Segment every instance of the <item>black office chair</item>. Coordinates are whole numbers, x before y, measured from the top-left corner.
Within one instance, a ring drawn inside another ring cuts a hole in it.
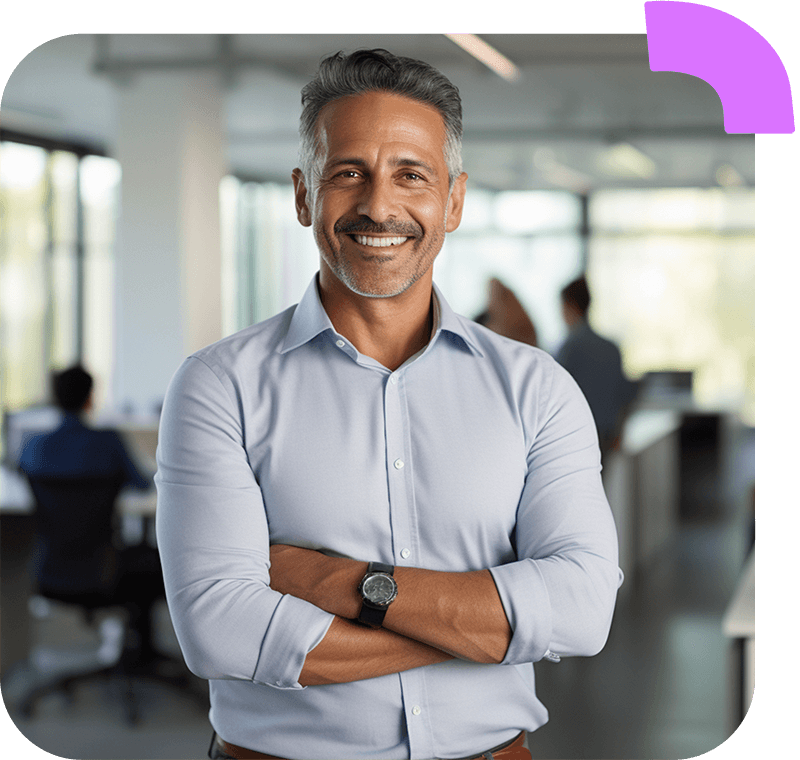
[[[122,607],[127,611],[125,640],[119,660],[111,665],[99,665],[90,670],[58,676],[48,682],[32,688],[18,706],[23,716],[31,716],[39,699],[53,692],[63,692],[69,697],[77,683],[100,678],[122,677],[127,719],[133,726],[140,721],[139,705],[133,686],[133,679],[141,677],[156,679],[184,690],[191,687],[189,673],[182,664],[156,650],[151,639],[152,611],[155,604],[165,596],[156,549],[144,546],[123,548],[115,543],[117,534],[115,503],[124,482],[119,477],[65,478],[27,477],[36,502],[35,519],[36,542],[33,555],[34,574],[39,594],[46,599],[77,606],[83,611],[87,623],[94,623],[99,613]],[[178,673],[165,673],[158,667],[167,661]]]

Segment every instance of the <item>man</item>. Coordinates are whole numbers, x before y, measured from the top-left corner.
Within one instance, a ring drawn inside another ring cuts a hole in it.
[[[126,606],[130,617],[128,626],[139,634],[137,655],[144,659],[153,655],[151,644],[153,605],[165,595],[156,549],[145,545],[121,548],[115,547],[112,515],[97,512],[84,504],[71,521],[79,545],[92,541],[92,550],[66,556],[64,535],[52,536],[46,531],[40,536],[34,560],[37,584],[45,595],[71,602],[76,595],[84,600],[91,586],[104,600]],[[61,424],[53,431],[33,436],[25,444],[20,455],[20,469],[33,480],[99,478],[116,479],[120,485],[145,490],[152,488],[152,479],[141,472],[130,456],[122,439],[115,430],[93,428],[86,424],[86,416],[93,408],[93,378],[82,366],[76,365],[52,375],[52,395],[63,416]],[[39,508],[48,513],[58,511],[63,514],[64,505],[58,494],[45,489],[39,492]]]
[[[585,278],[580,276],[561,290],[562,316],[569,330],[568,336],[555,355],[558,362],[569,371],[583,392],[592,411],[597,428],[601,450],[604,453],[617,447],[624,411],[635,396],[636,386],[624,374],[619,348],[612,342],[597,334],[588,324],[588,312],[591,300],[590,292]]]
[[[118,475],[125,484],[140,489],[148,489],[152,483],[141,473],[128,454],[122,440],[115,431],[93,429],[85,424],[85,415],[91,412],[93,405],[93,378],[82,366],[76,365],[52,375],[52,391],[55,402],[63,414],[62,422],[55,431],[34,436],[25,443],[20,456],[20,467],[27,475],[43,477],[81,477]]]
[[[461,109],[457,89],[432,66],[380,50],[327,58],[303,93],[300,168],[293,173],[298,220],[311,228],[320,251],[320,271],[297,306],[196,353],[179,368],[166,397],[159,441],[157,534],[175,629],[190,669],[211,682],[212,757],[345,758],[524,758],[523,735],[547,722],[547,711],[535,696],[533,661],[599,652],[607,637],[620,576],[613,522],[602,490],[596,435],[588,407],[568,374],[541,350],[506,339],[453,313],[432,281],[432,265],[445,237],[460,223],[467,178],[460,165]]]

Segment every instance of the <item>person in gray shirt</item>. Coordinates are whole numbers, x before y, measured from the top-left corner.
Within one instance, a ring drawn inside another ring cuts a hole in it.
[[[556,353],[555,358],[573,377],[585,395],[595,420],[602,453],[616,448],[625,411],[636,395],[636,384],[628,379],[623,370],[620,350],[616,344],[595,332],[589,324],[587,317],[591,298],[586,279],[581,276],[563,288],[561,292],[562,315],[569,330],[568,336]]]

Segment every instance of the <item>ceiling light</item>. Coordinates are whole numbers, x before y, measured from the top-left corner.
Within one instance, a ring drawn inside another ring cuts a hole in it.
[[[737,187],[744,186],[745,181],[741,174],[730,164],[722,164],[717,170],[715,176],[719,185],[723,187]]]
[[[534,153],[533,162],[534,166],[545,180],[554,186],[564,188],[576,193],[583,194],[588,193],[594,183],[592,178],[586,174],[575,170],[559,162],[554,151],[550,148],[540,147]]]
[[[654,161],[647,155],[628,143],[619,143],[601,152],[597,160],[597,165],[599,169],[610,175],[625,178],[631,178],[650,179],[655,175],[657,167]]]
[[[446,36],[463,49],[508,81],[516,81],[520,76],[519,69],[508,59],[476,35],[470,34],[447,34]]]

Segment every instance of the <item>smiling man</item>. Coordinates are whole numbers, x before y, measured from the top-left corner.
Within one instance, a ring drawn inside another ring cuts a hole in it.
[[[499,336],[453,312],[432,280],[434,259],[461,220],[467,177],[460,168],[461,106],[457,89],[432,66],[377,50],[329,57],[302,94],[300,167],[293,174],[298,221],[312,230],[320,252],[320,269],[299,305],[195,353],[179,368],[167,394],[159,433],[157,529],[169,604],[178,638],[190,669],[211,682],[212,758],[348,759],[529,758],[524,735],[547,722],[547,711],[536,695],[533,662],[597,653],[606,642],[620,579],[614,526],[601,483],[597,436],[588,405],[570,376],[543,351]]]

